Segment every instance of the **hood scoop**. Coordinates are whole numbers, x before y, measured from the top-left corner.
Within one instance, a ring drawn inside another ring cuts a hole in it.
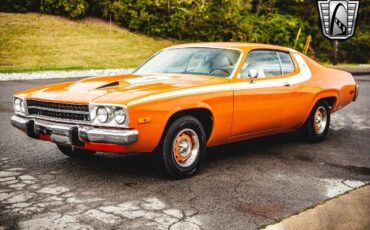
[[[111,82],[107,84],[105,84],[96,88],[97,89],[101,89],[111,87],[120,85],[119,84],[119,82],[117,81],[113,81],[115,82]]]

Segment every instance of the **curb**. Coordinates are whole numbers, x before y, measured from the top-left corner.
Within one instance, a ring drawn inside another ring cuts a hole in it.
[[[322,203],[297,214],[291,216],[278,222],[262,228],[260,229],[269,230],[285,230],[306,229],[310,230],[329,229],[368,229],[365,227],[370,225],[370,221],[368,217],[370,213],[370,203],[367,198],[370,193],[369,183],[327,200]]]
[[[351,74],[356,76],[365,75],[370,75],[370,67],[340,67],[334,66],[336,67],[330,67],[338,70],[340,70],[345,71],[351,73]]]

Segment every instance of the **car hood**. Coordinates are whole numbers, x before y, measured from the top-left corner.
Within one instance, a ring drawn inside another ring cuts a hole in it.
[[[173,91],[186,88],[197,87],[207,85],[219,84],[228,80],[226,79],[209,76],[205,76],[182,74],[147,74],[143,75],[133,74],[124,75],[105,77],[96,77],[83,79],[76,82],[51,85],[24,92],[27,99],[43,100],[64,103],[74,103],[85,104],[93,102],[98,103],[125,104],[133,100],[164,92]]]

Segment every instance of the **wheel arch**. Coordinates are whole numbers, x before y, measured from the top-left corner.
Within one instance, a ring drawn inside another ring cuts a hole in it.
[[[317,102],[322,101],[322,100],[329,104],[330,112],[334,112],[336,110],[339,98],[339,92],[335,90],[329,90],[331,91],[326,91],[319,94],[315,97],[310,106],[305,117],[305,119],[303,123],[300,125],[304,125],[309,117],[312,110]]]
[[[313,101],[311,105],[311,110],[317,102],[323,100],[327,102],[330,107],[331,111],[333,112],[337,106],[340,94],[339,90],[335,89],[332,89],[328,90],[322,91],[315,96]]]
[[[207,141],[208,141],[212,134],[213,130],[214,122],[214,118],[213,114],[210,109],[203,107],[200,107],[196,108],[188,108],[180,110],[176,110],[178,111],[172,113],[167,120],[165,127],[162,134],[161,140],[166,133],[171,124],[179,117],[188,115],[193,116],[199,120],[203,126],[206,133]]]
[[[328,104],[331,111],[336,107],[337,101],[337,96],[328,96],[330,97],[325,97],[318,99],[315,103],[315,104],[319,101],[324,101]]]

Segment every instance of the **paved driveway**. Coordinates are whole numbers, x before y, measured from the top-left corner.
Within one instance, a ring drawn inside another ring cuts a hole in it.
[[[70,159],[59,153],[54,144],[30,139],[10,125],[9,119],[12,113],[11,95],[17,91],[31,87],[65,80],[46,80],[0,82],[0,227],[36,229],[49,228],[75,228],[170,229],[253,229],[270,223],[318,204],[324,200],[353,189],[370,181],[370,76],[362,76],[359,80],[361,92],[358,102],[354,103],[333,115],[331,129],[326,141],[318,144],[307,144],[295,133],[273,136],[209,149],[205,169],[201,174],[189,179],[176,181],[165,179],[157,173],[150,157],[144,156],[130,156],[99,153],[91,159],[83,160]]]

